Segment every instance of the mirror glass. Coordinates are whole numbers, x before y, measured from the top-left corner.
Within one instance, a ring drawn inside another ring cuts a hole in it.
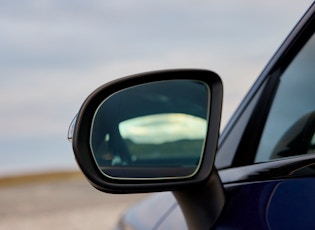
[[[202,82],[190,80],[168,80],[139,85],[122,90],[112,95],[103,101],[95,113],[91,129],[90,144],[95,162],[103,174],[111,178],[120,179],[129,179],[176,178],[193,176],[198,170],[202,156],[207,133],[208,121],[208,111],[210,95],[208,87]]]

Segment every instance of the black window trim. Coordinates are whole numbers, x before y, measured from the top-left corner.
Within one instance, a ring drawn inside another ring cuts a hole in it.
[[[301,155],[301,156],[285,158],[277,160],[249,165],[231,168],[223,169],[218,171],[222,182],[226,185],[236,183],[244,183],[256,181],[266,181],[271,180],[296,178],[307,177],[314,177],[315,173],[315,154],[309,155]]]

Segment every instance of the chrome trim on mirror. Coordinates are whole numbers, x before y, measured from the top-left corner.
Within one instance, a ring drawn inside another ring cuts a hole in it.
[[[71,122],[69,127],[68,130],[67,138],[70,143],[72,143],[73,138],[74,130],[76,123],[78,115],[77,113],[76,115]]]

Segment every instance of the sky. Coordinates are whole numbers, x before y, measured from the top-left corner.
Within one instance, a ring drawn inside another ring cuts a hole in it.
[[[0,176],[45,171],[77,169],[71,146],[67,141],[67,129],[85,98],[95,89],[106,82],[128,75],[147,71],[174,68],[199,68],[213,70],[221,76],[224,84],[224,98],[222,123],[225,124],[265,65],[312,2],[308,0],[299,1],[295,0],[262,1],[238,0],[232,1],[224,0],[196,1],[180,0],[150,1],[142,0],[132,1],[110,0],[97,1],[27,0],[9,1],[0,1],[0,139]]]

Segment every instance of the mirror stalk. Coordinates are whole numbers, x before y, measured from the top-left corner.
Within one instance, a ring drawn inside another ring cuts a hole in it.
[[[223,209],[225,203],[225,199],[224,190],[216,169],[214,168],[209,179],[207,183],[202,185],[199,185],[189,190],[179,191],[174,191],[173,194],[178,202],[186,221],[189,230],[199,229],[200,230],[207,230],[211,229],[217,220],[221,213]]]

